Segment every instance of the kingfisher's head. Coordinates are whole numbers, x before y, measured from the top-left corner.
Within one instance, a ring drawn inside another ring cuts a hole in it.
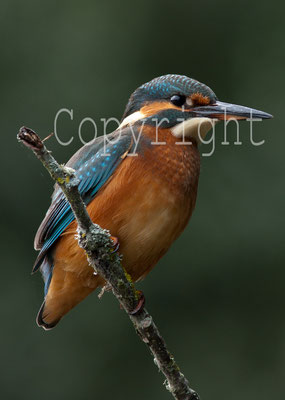
[[[208,86],[188,77],[180,75],[170,74],[153,79],[149,82],[144,84],[134,91],[130,98],[125,110],[120,127],[122,127],[133,124],[144,124],[157,126],[161,128],[170,128],[173,134],[177,137],[203,138],[206,134],[213,126],[219,120],[257,118],[263,119],[272,118],[270,114],[246,107],[223,102],[219,101],[216,95]]]

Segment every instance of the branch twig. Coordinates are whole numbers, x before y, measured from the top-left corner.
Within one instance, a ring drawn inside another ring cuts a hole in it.
[[[74,170],[58,164],[36,133],[28,128],[22,127],[17,136],[19,141],[32,150],[48,171],[52,177],[61,188],[70,204],[78,224],[78,238],[79,246],[85,250],[90,264],[99,275],[103,277],[112,290],[121,305],[128,314],[132,322],[137,333],[144,343],[146,343],[154,357],[155,363],[166,378],[165,386],[171,393],[176,400],[199,400],[198,394],[190,388],[187,380],[181,372],[173,357],[169,352],[167,348],[164,340],[160,334],[151,316],[146,310],[144,306],[136,314],[131,314],[138,306],[139,299],[133,285],[128,279],[121,265],[121,256],[117,253],[112,253],[112,243],[110,239],[110,233],[92,222],[87,212],[86,208],[78,190],[79,181]]]

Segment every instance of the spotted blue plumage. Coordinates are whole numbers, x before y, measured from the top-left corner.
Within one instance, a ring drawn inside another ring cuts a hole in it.
[[[133,142],[132,137],[128,129],[122,131],[119,141],[115,142],[118,138],[118,133],[107,135],[109,143],[102,137],[96,139],[82,147],[69,161],[66,165],[80,172],[79,178],[80,180],[79,191],[86,205],[93,199],[98,191],[112,175],[115,170],[122,161],[122,155],[128,151],[132,151]],[[53,259],[52,255],[53,245],[61,234],[74,219],[73,213],[60,188],[56,186],[52,198],[52,203],[42,223],[39,228],[35,238],[35,249],[41,250],[34,265],[33,272],[40,267],[45,283],[45,295],[47,292],[52,275],[53,265]]]

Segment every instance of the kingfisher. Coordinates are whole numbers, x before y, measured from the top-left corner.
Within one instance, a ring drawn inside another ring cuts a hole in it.
[[[154,79],[142,85],[133,92],[129,99],[119,127],[112,133],[98,137],[85,145],[74,154],[66,165],[74,169],[80,181],[79,190],[93,222],[110,231],[116,248],[119,244],[123,267],[130,276],[133,282],[143,279],[152,269],[186,227],[194,209],[196,201],[200,166],[199,144],[217,122],[232,118],[240,120],[251,118],[267,119],[272,118],[270,114],[250,108],[219,101],[214,92],[206,85],[186,76],[169,74]],[[40,269],[44,280],[44,300],[37,317],[37,324],[47,330],[53,328],[63,316],[97,288],[105,285],[103,278],[95,274],[93,269],[88,263],[84,250],[79,247],[76,239],[77,223],[69,204],[59,187],[55,185],[51,204],[35,236],[34,246],[39,252],[32,272]]]

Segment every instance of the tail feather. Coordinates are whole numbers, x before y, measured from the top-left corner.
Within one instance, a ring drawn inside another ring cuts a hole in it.
[[[42,304],[40,309],[37,315],[36,322],[39,327],[43,327],[46,330],[50,330],[55,327],[60,320],[54,321],[53,323],[49,323],[49,324],[45,322],[43,318],[43,314],[45,306],[45,300]]]
[[[97,286],[101,283],[102,279],[99,277],[92,276],[92,286],[86,286],[86,282],[81,279],[76,273],[60,269],[54,268],[48,291],[36,319],[37,324],[47,330],[49,330],[56,326],[57,324],[63,316],[97,288]]]

